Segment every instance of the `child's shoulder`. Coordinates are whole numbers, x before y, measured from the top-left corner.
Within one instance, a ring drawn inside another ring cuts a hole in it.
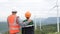
[[[24,22],[28,20],[26,20],[26,19],[22,21]]]

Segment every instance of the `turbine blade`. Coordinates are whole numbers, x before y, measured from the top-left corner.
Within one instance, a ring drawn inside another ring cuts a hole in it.
[[[50,11],[57,7],[56,5],[50,9]]]

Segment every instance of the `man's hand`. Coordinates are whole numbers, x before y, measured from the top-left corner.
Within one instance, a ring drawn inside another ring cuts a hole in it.
[[[29,19],[28,22],[31,22],[33,20]]]
[[[16,17],[19,18],[19,16]]]

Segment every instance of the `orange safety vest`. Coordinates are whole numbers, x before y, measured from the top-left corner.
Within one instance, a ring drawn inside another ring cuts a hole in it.
[[[20,27],[17,21],[17,16],[15,15],[10,15],[9,17],[8,15],[8,19],[9,29],[9,33],[16,33],[20,32],[19,28],[20,30]]]

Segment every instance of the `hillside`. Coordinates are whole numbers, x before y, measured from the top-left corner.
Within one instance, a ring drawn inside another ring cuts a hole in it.
[[[47,18],[36,18],[35,17],[34,22],[38,23],[36,24],[39,25],[40,21],[42,25],[54,24],[58,23],[57,22],[57,17],[49,17]],[[59,18],[59,23],[60,21],[60,16]]]
[[[44,25],[43,24],[42,29],[41,31],[38,25],[37,28],[35,31],[35,34],[60,34],[60,33],[57,33],[57,31],[56,24],[51,24],[49,25]],[[5,32],[5,34],[8,34],[8,32]]]
[[[0,22],[0,32],[3,32],[8,30],[8,27],[6,22]]]

